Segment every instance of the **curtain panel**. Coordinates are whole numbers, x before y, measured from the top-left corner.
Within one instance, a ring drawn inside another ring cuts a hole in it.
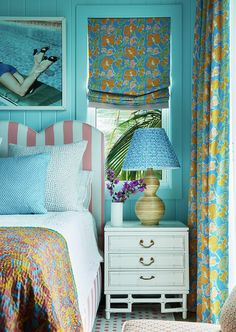
[[[131,109],[153,109],[163,107],[168,107],[170,76],[170,18],[164,17],[162,18],[107,18],[101,19],[89,18],[88,23],[89,59],[89,69],[88,98],[91,106],[102,106],[106,108],[113,108],[115,107]]]
[[[221,309],[228,294],[228,222],[229,160],[229,25],[229,0],[196,0],[196,13],[193,60],[193,90],[192,113],[192,140],[189,208],[190,244],[190,278],[191,282],[190,307],[196,305],[198,320],[203,322],[218,323]]]

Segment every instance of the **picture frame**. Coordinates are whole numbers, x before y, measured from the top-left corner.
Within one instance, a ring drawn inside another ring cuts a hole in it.
[[[0,37],[1,41],[0,56],[0,111],[13,110],[42,110],[55,111],[66,109],[66,23],[65,18],[61,17],[0,17]]]

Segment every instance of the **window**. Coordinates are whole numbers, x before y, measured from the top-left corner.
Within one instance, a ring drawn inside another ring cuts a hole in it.
[[[169,109],[155,110],[123,110],[115,109],[105,110],[97,108],[95,111],[96,120],[95,118],[96,127],[104,133],[105,143],[105,151],[106,167],[115,170],[117,175],[120,180],[133,180],[144,176],[144,171],[122,171],[122,165],[127,152],[130,140],[135,129],[142,127],[152,127],[165,128],[168,133],[168,127]],[[156,170],[156,174],[161,181],[163,182],[167,181],[167,172],[165,171]]]
[[[97,126],[105,135],[105,146],[106,168],[114,170],[117,177],[121,180],[134,180],[144,176],[144,171],[123,171],[122,168],[134,131],[139,128],[162,128],[162,109],[168,107],[170,80],[170,45],[171,23],[170,17],[140,17],[136,18],[88,18],[88,48],[89,52],[88,95],[89,106],[94,108],[96,112],[96,120]],[[155,170],[157,177],[162,180],[162,170]]]
[[[88,30],[88,18],[107,18],[122,17],[126,18],[149,17],[170,17],[171,21],[170,58],[171,86],[171,96],[169,99],[169,109],[162,112],[162,127],[164,127],[173,145],[182,167],[178,170],[162,172],[161,188],[159,189],[159,193],[163,199],[182,199],[183,167],[183,158],[182,139],[187,137],[185,128],[182,128],[182,117],[183,109],[191,107],[188,103],[188,98],[183,102],[183,87],[182,52],[183,48],[182,19],[182,9],[181,4],[167,5],[142,5],[132,6],[126,5],[124,10],[124,5],[101,5],[97,6],[89,5],[78,5],[76,9],[77,33],[75,56],[81,60],[77,62],[76,71],[76,98],[75,102],[76,110],[76,115],[79,120],[87,122],[92,125],[96,126],[96,115],[95,108],[99,108],[99,106],[93,106],[88,104],[88,95],[87,84],[85,84],[89,77],[88,73],[89,67]],[[147,109],[156,109],[164,106],[150,107]]]

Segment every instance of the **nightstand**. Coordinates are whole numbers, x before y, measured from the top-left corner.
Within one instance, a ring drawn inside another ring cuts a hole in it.
[[[182,312],[183,318],[187,319],[187,295],[189,292],[189,271],[188,238],[188,227],[184,224],[178,221],[161,221],[159,225],[151,226],[143,226],[139,221],[125,221],[121,227],[112,227],[110,223],[105,224],[105,284],[104,286],[106,298],[106,319],[110,319],[110,313],[131,312],[133,303],[161,303],[161,313],[174,312]]]

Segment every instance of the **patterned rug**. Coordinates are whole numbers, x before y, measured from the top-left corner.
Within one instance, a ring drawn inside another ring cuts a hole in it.
[[[100,305],[94,327],[93,332],[121,332],[122,327],[123,323],[127,320],[134,319],[148,319],[171,320],[175,320],[172,313],[161,314],[159,305],[151,305],[137,304],[133,306],[133,313],[119,313],[111,314],[110,320],[105,320],[105,314],[104,307]]]

